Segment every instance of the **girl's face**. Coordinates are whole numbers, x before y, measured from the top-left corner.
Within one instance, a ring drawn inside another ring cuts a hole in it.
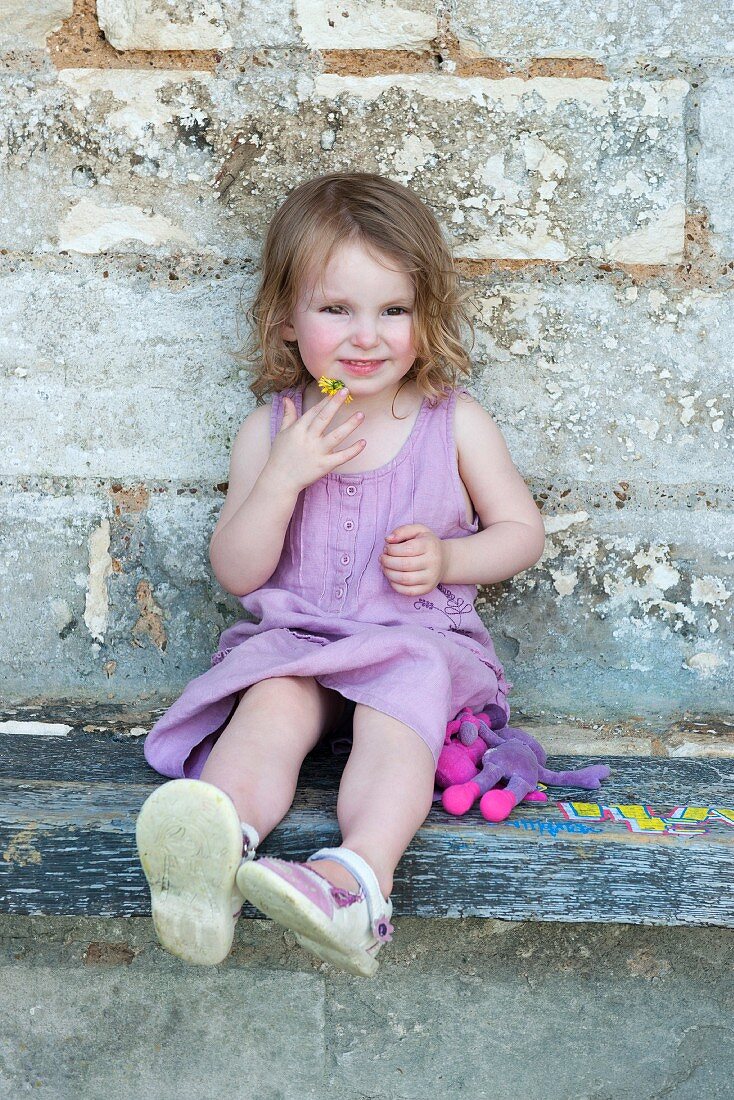
[[[394,261],[385,256],[384,264],[376,261],[360,244],[349,242],[335,251],[320,280],[316,277],[301,291],[295,313],[282,327],[283,339],[297,341],[301,357],[310,374],[317,380],[322,376],[342,380],[355,396],[372,394],[397,384],[409,370],[416,357],[413,341],[413,309],[415,294],[410,275],[395,269]],[[371,364],[375,367],[368,373],[364,370]]]

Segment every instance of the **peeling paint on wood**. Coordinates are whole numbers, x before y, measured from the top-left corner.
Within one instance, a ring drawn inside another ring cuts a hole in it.
[[[520,805],[509,820],[493,826],[477,814],[456,818],[434,805],[397,868],[393,897],[395,915],[492,917],[504,920],[586,921],[734,926],[734,830],[720,811],[696,820],[706,830],[684,836],[661,829],[633,831],[612,816],[578,814],[572,821],[561,810],[577,804],[578,790],[560,788],[559,803]],[[11,854],[0,863],[0,910],[10,913],[118,916],[149,914],[149,893],[136,853],[134,835],[137,812],[152,790],[166,780],[147,766],[139,742],[113,742],[98,734],[74,735],[78,752],[50,741],[42,760],[34,750],[37,740],[0,736],[0,850]],[[654,807],[685,823],[685,810],[694,807],[722,807],[730,814],[734,764],[724,760],[611,757],[612,776],[604,784],[604,807]],[[260,847],[260,853],[302,860],[318,847],[341,842],[335,810],[343,761],[318,750],[305,760],[292,810]],[[552,757],[553,768],[579,765],[579,758]],[[258,911],[246,905],[244,916],[259,917]]]
[[[0,736],[11,735],[18,735],[39,737],[66,737],[72,730],[73,726],[61,723],[25,721],[2,721],[0,725]]]

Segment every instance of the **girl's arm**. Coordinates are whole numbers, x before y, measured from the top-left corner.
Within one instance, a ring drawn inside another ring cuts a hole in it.
[[[462,396],[456,403],[454,424],[460,475],[480,518],[482,531],[459,539],[446,540],[447,564],[443,580],[447,583],[488,585],[510,578],[538,562],[544,553],[545,533],[542,516],[528,488],[513,462],[501,431],[488,412],[474,398]]]
[[[268,462],[270,451],[270,406],[266,404],[255,408],[244,421],[233,444],[227,496],[210,541],[209,556],[213,572],[222,588],[236,596],[244,596],[264,584],[273,574],[280,558],[287,529],[298,499],[298,493],[277,481]]]

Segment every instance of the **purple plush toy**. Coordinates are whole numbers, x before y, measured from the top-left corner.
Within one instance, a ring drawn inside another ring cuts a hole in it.
[[[504,821],[521,800],[546,801],[547,796],[536,790],[538,782],[555,785],[568,785],[591,789],[599,788],[601,780],[609,776],[610,768],[602,763],[573,771],[553,772],[544,767],[547,755],[541,745],[524,730],[506,725],[506,716],[499,706],[491,704],[484,713],[474,714],[470,708],[464,708],[452,722],[448,723],[444,746],[438,762],[434,800],[440,799],[445,810],[454,815],[464,815],[481,795],[480,811],[486,820],[494,822]],[[505,779],[505,786],[497,787]]]

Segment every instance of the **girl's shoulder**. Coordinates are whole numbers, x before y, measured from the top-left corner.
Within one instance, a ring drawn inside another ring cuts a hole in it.
[[[456,387],[453,391],[455,396],[453,416],[453,431],[459,457],[467,450],[475,446],[480,433],[488,431],[494,423],[493,419],[481,403],[464,387]]]
[[[462,386],[457,386],[453,388],[453,392],[456,396],[457,400],[472,402],[476,403],[474,398],[466,387]]]
[[[446,407],[453,403],[456,416],[460,415],[459,408],[479,404],[476,400],[466,388],[462,386],[457,386],[453,387],[447,386],[444,390],[441,400],[441,404]]]
[[[467,389],[462,386],[453,386],[446,384],[441,392],[428,400],[435,405],[447,406],[453,400],[457,404],[461,401],[474,400]]]

